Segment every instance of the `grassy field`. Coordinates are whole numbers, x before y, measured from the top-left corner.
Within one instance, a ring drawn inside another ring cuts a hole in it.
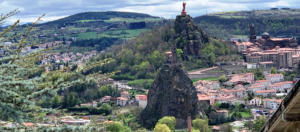
[[[252,117],[251,113],[249,112],[238,112],[241,114],[242,118],[248,118]],[[230,115],[231,117],[233,113],[230,113]]]
[[[97,32],[87,32],[83,33],[79,33],[78,36],[79,39],[93,39],[98,38],[98,36]]]
[[[137,29],[133,30],[119,30],[109,31],[101,33],[93,32],[88,32],[80,33],[77,35],[78,39],[94,39],[106,37],[120,38],[124,39],[128,39],[133,38],[137,36],[143,32],[148,31],[150,30],[148,29]]]
[[[136,22],[153,22],[161,20],[161,18],[123,18],[115,17],[117,18],[112,18],[108,20],[104,20],[104,22],[108,23],[119,22],[129,22],[127,23]]]
[[[247,112],[239,112],[242,116],[244,118],[250,118],[252,116],[251,113]]]

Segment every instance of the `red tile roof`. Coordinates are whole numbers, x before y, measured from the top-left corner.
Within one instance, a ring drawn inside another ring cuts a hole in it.
[[[147,95],[137,95],[134,97],[138,100],[147,100]]]

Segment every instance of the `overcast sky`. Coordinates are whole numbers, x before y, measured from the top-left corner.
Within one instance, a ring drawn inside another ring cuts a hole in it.
[[[6,13],[14,9],[19,9],[20,13],[6,22],[9,23],[17,19],[20,19],[22,23],[32,22],[39,16],[44,13],[47,15],[42,19],[45,21],[53,20],[61,18],[70,15],[81,12],[94,11],[126,11],[133,12],[146,13],[154,16],[158,16],[168,18],[175,18],[176,15],[179,14],[182,8],[182,0],[0,0],[0,13]],[[296,8],[300,6],[300,0],[186,0],[187,4],[187,11],[189,15],[195,16],[199,16],[208,13],[212,13],[224,11],[238,11],[243,10],[264,9],[268,9],[274,7],[285,7]]]

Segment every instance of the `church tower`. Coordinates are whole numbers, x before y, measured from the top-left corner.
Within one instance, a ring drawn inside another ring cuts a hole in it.
[[[250,42],[251,42],[255,43],[256,39],[255,27],[254,24],[250,24],[250,34],[249,38]]]

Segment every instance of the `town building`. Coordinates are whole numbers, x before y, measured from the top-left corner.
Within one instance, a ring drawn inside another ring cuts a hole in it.
[[[272,84],[270,87],[272,89],[274,89],[278,92],[283,93],[287,93],[292,89],[294,85],[293,81],[283,81],[285,82],[280,82]]]
[[[147,95],[136,95],[135,98],[139,105],[139,107],[145,108],[147,105]]]
[[[272,89],[268,90],[259,90],[254,92],[255,95],[259,96],[268,97],[275,96],[276,94],[276,90],[275,89]]]
[[[298,48],[297,40],[294,36],[280,37],[274,38],[270,37],[269,33],[263,33],[260,38],[255,35],[255,28],[253,24],[251,24],[250,27],[250,34],[249,39],[250,41],[241,42],[235,41],[233,42],[237,49],[239,53],[243,54],[245,56],[246,60],[247,63],[258,64],[263,67],[268,68],[274,67],[281,68],[291,68],[296,66],[300,60],[300,48]]]
[[[112,97],[110,96],[105,96],[101,98],[99,102],[102,103],[107,103],[111,101]]]
[[[128,91],[124,91],[120,93],[121,95],[121,97],[125,98],[129,98],[129,92]]]
[[[284,77],[283,74],[279,73],[281,74],[266,74],[265,76],[266,80],[268,80],[272,83],[274,83],[284,81]]]
[[[128,100],[127,98],[122,97],[118,97],[117,100],[117,105],[120,106],[125,106],[127,104]]]
[[[260,98],[255,97],[254,99],[253,97],[253,99],[249,101],[249,105],[256,106],[261,106],[262,102],[262,99]]]
[[[237,74],[232,76],[232,78],[227,82],[231,85],[245,82],[247,83],[251,83],[250,84],[254,82],[254,74],[252,73],[245,73],[241,74]]]
[[[92,101],[92,102],[80,104],[81,107],[97,107],[97,102],[96,101]]]
[[[282,100],[280,99],[263,99],[263,104],[264,108],[276,110],[279,106]]]

